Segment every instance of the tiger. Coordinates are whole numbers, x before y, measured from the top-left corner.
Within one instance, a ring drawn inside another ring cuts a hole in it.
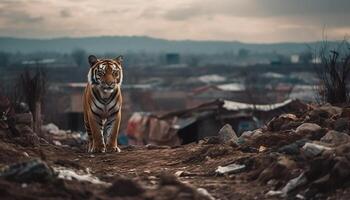
[[[123,79],[123,70],[122,65],[123,57],[119,56],[113,59],[99,59],[93,55],[88,56],[88,61],[90,68],[87,76],[88,80],[84,91],[83,100],[84,122],[88,138],[87,151],[91,153],[116,152],[121,152],[121,151],[117,144],[117,140],[121,119],[121,113],[122,99],[121,86]]]

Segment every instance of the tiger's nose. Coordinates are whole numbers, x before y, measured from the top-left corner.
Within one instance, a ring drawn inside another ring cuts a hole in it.
[[[107,84],[105,85],[111,86],[115,85],[116,82],[114,81],[109,81],[105,83]]]

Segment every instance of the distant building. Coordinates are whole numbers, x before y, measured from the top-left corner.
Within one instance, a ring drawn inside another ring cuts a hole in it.
[[[180,64],[180,55],[176,53],[169,53],[167,54],[166,55],[166,64],[169,65]]]
[[[300,56],[298,55],[291,55],[290,60],[291,63],[295,64],[300,62]]]

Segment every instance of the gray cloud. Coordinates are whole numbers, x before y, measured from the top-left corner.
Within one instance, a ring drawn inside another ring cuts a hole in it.
[[[203,0],[197,0],[186,7],[180,7],[172,9],[165,13],[163,17],[169,20],[188,20],[197,17],[203,17],[219,15],[223,15],[235,17],[259,18],[264,17],[270,17],[293,18],[313,22],[330,24],[344,26],[350,25],[350,20],[345,20],[350,18],[350,12],[348,11],[350,7],[350,0],[339,0],[335,1],[331,0],[249,0],[241,1],[223,0],[219,1]]]
[[[235,40],[264,42],[269,41],[300,41],[321,39],[324,25],[333,38],[339,38],[350,32],[350,13],[348,9],[350,5],[350,0],[194,0],[170,1],[165,4],[163,0],[132,0],[116,2],[115,0],[107,0],[102,3],[98,0],[0,0],[0,35],[28,36],[41,37],[72,36],[105,35],[145,35],[170,39],[223,40]],[[110,28],[111,23],[124,28]],[[91,23],[96,24],[91,27]]]
[[[15,12],[4,9],[0,9],[0,18],[4,19],[9,23],[19,24],[24,23],[36,23],[40,22],[44,20],[44,17],[42,16],[32,16],[26,12],[24,11],[17,11]]]
[[[38,2],[35,0],[24,1],[22,0],[16,0],[12,1],[6,0],[0,2],[0,18],[8,22],[8,23],[19,24],[36,23],[40,22],[44,20],[44,16],[35,16],[30,14],[26,9],[26,5],[27,3]]]

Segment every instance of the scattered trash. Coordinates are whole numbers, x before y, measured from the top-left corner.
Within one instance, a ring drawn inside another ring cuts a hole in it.
[[[296,189],[296,188],[301,186],[307,183],[307,180],[304,174],[302,173],[297,177],[289,181],[281,190],[273,191],[272,190],[267,193],[265,194],[270,197],[277,196],[285,198],[287,197],[289,193]]]
[[[219,166],[218,167],[215,172],[220,173],[218,174],[223,174],[238,173],[243,171],[246,167],[245,165],[231,164],[230,165],[224,166],[225,167]]]
[[[206,197],[210,200],[215,200],[215,199],[206,189],[202,188],[198,188],[197,190],[199,194],[200,194]]]
[[[281,191],[282,191],[282,197],[287,197],[288,193],[292,191],[298,187],[303,185],[307,183],[307,180],[303,172],[302,174],[301,174],[297,177],[289,181]]]
[[[109,185],[111,184],[100,180],[96,177],[90,174],[83,174],[81,175],[74,171],[67,168],[57,167],[53,170],[58,174],[58,178],[64,179],[67,180],[74,180],[90,182],[90,183],[97,184]]]
[[[58,134],[60,130],[55,124],[51,123],[50,123],[46,125],[43,125],[41,128],[41,129],[44,133],[45,132],[52,134]]]
[[[258,150],[259,152],[260,153],[266,151],[268,149],[264,146],[260,146]]]
[[[176,173],[175,171],[175,176],[179,177],[194,176],[199,174],[193,173],[192,173],[184,171],[177,171]]]

